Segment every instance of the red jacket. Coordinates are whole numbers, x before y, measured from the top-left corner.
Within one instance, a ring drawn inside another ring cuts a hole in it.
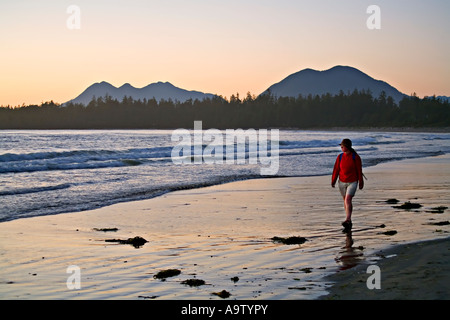
[[[332,176],[332,185],[334,185],[339,177],[340,182],[350,183],[353,182],[358,181],[360,186],[364,185],[363,184],[362,163],[360,156],[356,153],[352,153],[347,154],[342,152],[342,160],[340,155],[338,156],[335,163]]]

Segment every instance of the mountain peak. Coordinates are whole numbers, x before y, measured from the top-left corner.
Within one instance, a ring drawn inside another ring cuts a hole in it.
[[[165,87],[163,86],[171,87],[175,87],[174,85],[169,82],[165,82],[159,81],[158,82],[147,85],[150,86],[158,86]]]
[[[101,86],[114,87],[113,85],[105,81],[101,81],[103,82],[98,82],[93,84],[92,86],[91,84],[91,88],[93,86]]]
[[[296,97],[301,94],[303,96],[328,94],[337,95],[342,91],[345,93],[364,90],[368,90],[372,93],[373,97],[378,97],[383,90],[387,96],[391,96],[398,103],[405,95],[385,82],[374,79],[368,75],[356,68],[348,66],[338,65],[326,70],[320,71],[307,68],[292,74],[281,81],[271,86],[261,94],[266,94],[269,92],[275,96],[280,97],[285,96]]]
[[[340,70],[354,70],[360,72],[362,72],[356,68],[350,66],[338,65],[337,65],[327,70],[323,70],[325,71]]]
[[[119,86],[119,89],[124,89],[131,88],[135,89],[131,84],[127,83],[123,84],[120,88]]]
[[[169,100],[169,99],[183,102],[189,99],[195,100],[196,99],[201,100],[214,97],[214,95],[204,93],[197,91],[190,91],[179,88],[168,82],[156,82],[139,89],[134,87],[129,83],[125,83],[118,88],[103,80],[102,82],[91,85],[77,97],[67,102],[78,103],[85,105],[88,105],[91,100],[95,97],[100,97],[109,96],[113,99],[122,100],[124,96],[131,96],[134,100],[142,99],[155,99],[158,101],[163,100]]]

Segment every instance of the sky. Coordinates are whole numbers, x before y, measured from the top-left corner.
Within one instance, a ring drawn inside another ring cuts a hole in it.
[[[316,0],[312,1],[292,0],[125,0],[53,0],[0,0],[0,106],[37,104],[52,100],[61,104],[74,98],[95,82],[106,81],[117,87],[127,83],[139,88],[158,81],[169,82],[180,88],[221,95],[228,98],[233,94],[259,94],[291,74],[307,68],[324,71],[339,64],[354,67],[374,78],[387,82],[405,94],[416,93],[419,97],[435,95],[450,96],[450,18],[450,0],[339,0]],[[379,14],[366,9],[375,4],[379,9]],[[377,25],[378,29],[368,28],[368,22]]]

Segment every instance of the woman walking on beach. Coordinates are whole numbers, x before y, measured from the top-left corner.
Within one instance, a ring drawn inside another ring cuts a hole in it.
[[[334,166],[331,185],[334,189],[337,180],[339,179],[338,183],[339,189],[344,201],[344,206],[346,213],[346,219],[342,224],[346,230],[351,229],[352,225],[351,217],[353,209],[352,200],[356,192],[358,186],[359,184],[359,189],[363,189],[364,185],[362,170],[362,162],[360,157],[352,147],[352,141],[349,139],[343,139],[340,145],[343,152],[337,158]]]

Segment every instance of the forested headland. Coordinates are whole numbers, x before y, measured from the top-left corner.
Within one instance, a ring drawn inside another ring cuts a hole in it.
[[[450,103],[433,97],[420,98],[415,95],[403,98],[397,105],[392,98],[382,93],[377,98],[367,91],[356,91],[346,94],[342,91],[337,95],[328,94],[292,97],[275,97],[269,94],[257,96],[249,94],[242,98],[237,94],[227,99],[217,95],[213,99],[180,101],[164,100],[158,101],[154,99],[134,100],[130,97],[125,97],[119,101],[108,96],[95,98],[87,105],[69,103],[62,105],[50,101],[41,104],[17,107],[0,107],[0,129],[159,129],[192,128],[195,120],[201,120],[204,128],[289,128],[308,129],[338,127],[450,127]]]

